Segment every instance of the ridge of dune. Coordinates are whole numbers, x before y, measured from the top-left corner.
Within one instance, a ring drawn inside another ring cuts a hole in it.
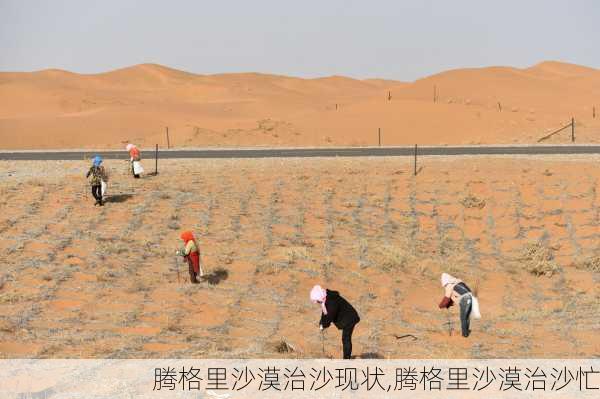
[[[541,74],[546,74],[557,75],[563,77],[580,77],[595,74],[600,74],[600,70],[585,66],[569,63],[557,61],[544,61],[525,69],[526,71]]]
[[[164,126],[169,126],[172,139],[179,146],[233,146],[266,145],[279,146],[373,145],[373,132],[382,128],[386,145],[428,144],[511,143],[532,143],[543,133],[556,128],[575,116],[583,133],[577,136],[582,140],[596,140],[600,135],[600,116],[592,118],[592,108],[600,106],[600,70],[554,61],[546,61],[524,69],[498,66],[449,70],[410,82],[379,79],[357,79],[337,75],[315,78],[303,78],[251,72],[202,75],[154,64],[141,64],[96,74],[81,74],[55,69],[32,72],[0,72],[0,149],[104,147],[113,148],[130,139],[145,146],[164,142]]]

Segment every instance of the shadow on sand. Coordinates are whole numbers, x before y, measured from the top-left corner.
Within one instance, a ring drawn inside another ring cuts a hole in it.
[[[207,282],[212,285],[217,285],[222,281],[226,280],[227,279],[229,274],[227,270],[223,268],[218,268],[207,274],[202,277],[202,280]]]
[[[364,353],[358,356],[359,359],[384,359],[384,358],[381,354],[373,352],[367,352],[369,353]]]
[[[114,203],[122,203],[127,201],[133,197],[133,195],[131,194],[119,194],[115,195],[108,195],[105,200],[105,202]]]

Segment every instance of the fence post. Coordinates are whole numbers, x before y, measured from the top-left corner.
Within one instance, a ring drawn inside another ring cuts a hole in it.
[[[434,89],[433,102],[435,103],[437,100],[437,87],[438,86],[434,85]]]
[[[572,134],[571,137],[573,143],[575,140],[575,123],[574,118],[572,118],[571,125],[571,132]]]
[[[155,175],[159,174],[158,173],[157,165],[158,163],[158,144],[156,144],[155,155]]]
[[[378,128],[378,139],[379,147],[381,147],[381,128]]]
[[[169,129],[167,125],[166,129],[166,133],[167,141],[168,149],[170,149],[170,144],[169,133]]]
[[[596,109],[594,105],[593,110],[593,117],[595,120],[596,114]]]
[[[414,176],[418,175],[417,174],[417,144],[415,144],[414,151]]]

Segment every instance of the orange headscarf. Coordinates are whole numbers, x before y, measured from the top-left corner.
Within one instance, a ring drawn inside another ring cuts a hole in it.
[[[134,146],[134,147],[129,150],[130,157],[135,158],[139,158],[140,156],[140,152],[138,148]]]
[[[190,231],[183,231],[180,236],[183,241],[187,244],[190,241],[195,241],[195,238],[192,232]]]

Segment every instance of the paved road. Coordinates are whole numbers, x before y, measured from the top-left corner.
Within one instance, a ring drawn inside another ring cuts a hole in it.
[[[414,147],[363,147],[361,148],[307,148],[285,149],[226,149],[168,150],[160,151],[159,158],[166,159],[197,158],[283,158],[306,157],[354,157],[387,156],[414,156]],[[465,155],[523,155],[600,154],[600,145],[561,145],[555,146],[543,145],[533,146],[431,146],[418,147],[418,155],[450,156]],[[21,151],[17,152],[0,152],[0,160],[81,160],[99,154],[106,159],[128,159],[128,154],[124,151],[101,151],[97,152],[83,151]],[[144,151],[146,159],[154,159],[154,150],[148,149]]]

